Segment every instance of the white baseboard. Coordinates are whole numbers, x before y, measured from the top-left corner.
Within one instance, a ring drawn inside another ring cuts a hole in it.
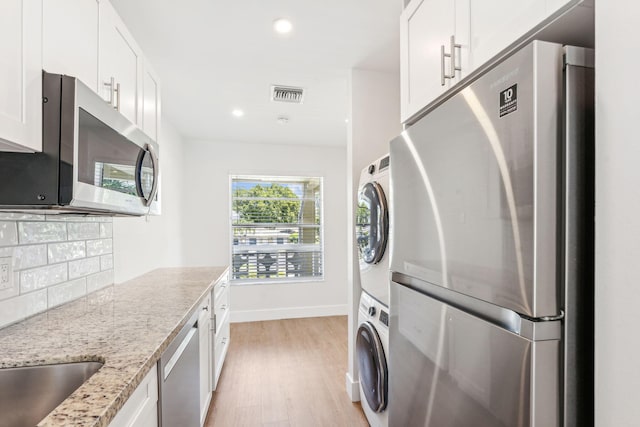
[[[349,396],[352,402],[356,402],[360,401],[360,396],[359,381],[354,381],[350,373],[348,371],[346,374],[346,389]]]
[[[256,310],[244,310],[238,311],[231,309],[231,323],[286,319],[295,318],[318,317],[341,315],[348,315],[348,306],[344,305],[318,306],[296,307]]]

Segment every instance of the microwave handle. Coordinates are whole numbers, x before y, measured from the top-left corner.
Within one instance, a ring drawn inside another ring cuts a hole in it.
[[[158,190],[159,182],[158,183],[159,175],[159,160],[154,148],[151,144],[146,144],[145,148],[150,154],[153,165],[153,184],[151,192],[148,199],[145,200],[145,206],[150,206],[155,198]]]

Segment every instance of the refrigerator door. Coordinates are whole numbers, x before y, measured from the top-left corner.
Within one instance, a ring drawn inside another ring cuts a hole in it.
[[[552,427],[560,425],[559,371],[560,343],[559,336],[544,340],[527,339],[403,285],[391,282],[390,352],[389,362],[389,426],[452,427]]]
[[[562,124],[563,48],[559,45],[535,41],[499,64],[433,110],[391,143],[391,256],[391,270],[405,274],[504,307],[533,318],[559,316],[561,306],[557,267],[558,161]]]

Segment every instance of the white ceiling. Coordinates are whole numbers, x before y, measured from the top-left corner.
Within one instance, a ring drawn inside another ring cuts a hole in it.
[[[402,0],[258,0],[236,1],[204,0],[111,0],[117,10],[159,75],[162,83],[163,114],[185,137],[202,140],[324,145],[345,145],[347,137],[348,74],[352,67],[398,72],[399,60],[399,18]],[[306,89],[304,104],[298,105],[270,102],[270,84],[301,86]],[[276,35],[272,28],[273,20],[287,16],[294,24],[293,32],[287,36]],[[245,116],[239,119],[230,114],[235,107],[245,111]],[[287,125],[278,124],[276,118],[281,115],[290,117]]]

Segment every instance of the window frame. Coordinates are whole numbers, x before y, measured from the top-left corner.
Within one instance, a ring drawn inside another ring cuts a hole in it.
[[[229,172],[228,213],[228,224],[229,236],[228,240],[229,250],[229,262],[230,272],[229,283],[234,286],[271,285],[277,285],[297,283],[311,283],[324,282],[326,279],[325,232],[324,207],[325,203],[324,198],[324,176],[320,174],[293,175],[291,174],[283,175],[275,173],[237,173]],[[235,179],[254,179],[266,182],[285,182],[289,180],[301,182],[305,180],[317,179],[320,184],[320,197],[319,208],[320,222],[319,226],[320,248],[322,271],[322,275],[313,277],[262,278],[250,279],[233,279],[233,251],[234,247],[233,218],[233,184]]]

